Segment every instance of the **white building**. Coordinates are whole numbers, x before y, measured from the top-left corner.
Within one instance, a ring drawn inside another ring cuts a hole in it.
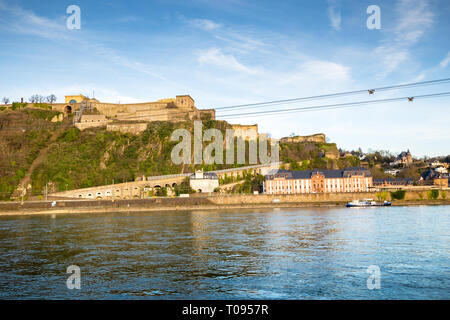
[[[196,171],[195,173],[190,176],[190,187],[196,191],[196,192],[203,193],[207,193],[214,192],[215,189],[219,187],[219,180],[218,175],[212,172],[207,172],[205,173],[201,171]]]
[[[448,173],[448,170],[443,166],[438,166],[440,167],[436,167],[434,170],[439,173]]]
[[[387,175],[388,174],[395,176],[401,171],[397,169],[389,169],[384,171]]]

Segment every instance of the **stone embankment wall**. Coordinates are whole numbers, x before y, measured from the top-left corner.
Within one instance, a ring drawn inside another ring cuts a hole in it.
[[[281,203],[300,203],[304,202],[308,203],[317,202],[346,202],[354,200],[372,199],[378,201],[377,196],[377,192],[359,192],[357,193],[327,193],[305,194],[271,195],[266,194],[252,195],[245,194],[239,195],[218,195],[209,197],[210,201],[216,204],[243,204],[247,203],[251,204],[264,203],[274,203],[275,201]],[[427,191],[407,191],[404,200],[427,200]],[[389,191],[387,200],[391,200],[390,192]],[[440,191],[439,199],[442,199],[442,192]],[[447,191],[448,196],[446,197],[450,199],[450,193]]]

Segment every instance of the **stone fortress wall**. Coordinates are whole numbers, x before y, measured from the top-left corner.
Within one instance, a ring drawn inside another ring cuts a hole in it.
[[[159,121],[170,121],[174,122],[190,120],[205,119],[210,119],[215,120],[215,109],[196,109],[194,100],[188,95],[180,95],[175,98],[162,99],[154,102],[134,103],[129,104],[111,103],[105,103],[95,99],[91,99],[82,95],[70,95],[65,97],[65,103],[56,103],[52,104],[52,109],[62,112],[65,114],[70,114],[80,110],[81,106],[86,103],[92,108],[98,111],[101,115],[83,115],[80,120],[75,126],[82,130],[95,127],[107,126],[107,130],[128,133],[137,134],[145,130],[148,122]]]
[[[302,136],[286,137],[280,139],[280,142],[286,143],[290,143],[309,142],[324,143],[326,142],[326,138],[325,134],[321,133],[317,134],[315,134],[306,136]]]
[[[154,102],[134,103],[129,104],[109,103],[105,103],[95,99],[90,99],[82,95],[71,95],[65,97],[65,103],[56,103],[52,104],[53,109],[65,113],[73,113],[80,109],[82,102],[88,102],[91,107],[96,109],[103,115],[112,120],[127,121],[143,121],[147,122],[158,121],[179,121],[200,119],[206,117],[215,120],[215,109],[196,109],[194,100],[188,95],[175,96],[177,98],[162,99]]]
[[[234,136],[246,140],[256,140],[258,136],[258,124],[250,125],[231,124],[232,128],[234,131]]]

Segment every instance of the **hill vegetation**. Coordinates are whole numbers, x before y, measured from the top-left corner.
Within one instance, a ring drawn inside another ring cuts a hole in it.
[[[54,192],[120,182],[132,181],[144,175],[149,176],[193,172],[198,169],[209,171],[241,166],[221,164],[201,165],[176,165],[171,160],[171,151],[178,142],[171,141],[170,136],[175,129],[183,128],[193,132],[193,123],[188,121],[175,123],[162,121],[150,123],[145,131],[137,135],[108,131],[104,128],[97,128],[81,131],[70,125],[71,119],[64,119],[65,123],[51,121],[58,112],[43,108],[32,108],[22,105],[13,110],[0,111],[0,199],[5,200],[9,199],[27,173],[30,174],[31,195],[42,195],[47,184],[49,192]],[[357,156],[339,158],[339,152],[335,143],[309,142],[287,142],[280,144],[280,160],[293,170],[318,169],[339,169],[360,164]],[[203,129],[216,128],[224,132],[231,127],[226,121],[203,120]],[[257,185],[263,177],[247,177],[245,183],[239,186],[239,191],[257,191]],[[31,172],[27,171],[38,156],[43,159],[38,164],[34,163]],[[205,147],[210,142],[204,142]],[[246,158],[248,163],[248,153]]]
[[[27,172],[30,166],[39,154],[41,149],[45,147],[51,135],[61,124],[49,121],[60,112],[44,110],[24,109],[19,111],[4,111],[0,112],[0,199],[3,200],[9,199],[15,188]]]

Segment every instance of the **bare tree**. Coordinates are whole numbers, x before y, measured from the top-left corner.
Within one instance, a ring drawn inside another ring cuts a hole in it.
[[[57,99],[55,95],[53,94],[50,95],[46,97],[47,102],[51,104],[55,102]]]
[[[37,103],[39,99],[39,95],[35,94],[36,95],[32,95],[29,99],[30,103]]]
[[[29,98],[29,101],[32,103],[42,103],[46,102],[46,100],[47,98],[41,95],[37,94],[34,95]]]
[[[5,97],[2,99],[2,100],[5,105],[9,103],[9,98]]]

